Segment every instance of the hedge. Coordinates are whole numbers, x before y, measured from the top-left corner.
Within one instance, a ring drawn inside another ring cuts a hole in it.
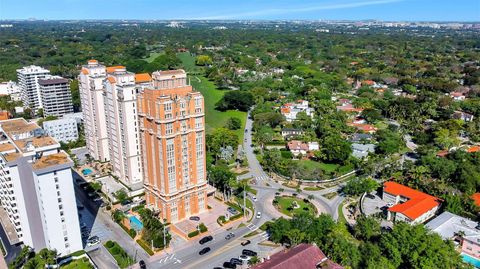
[[[205,225],[204,223],[200,223],[199,228],[201,233],[203,233],[208,231],[208,229]]]
[[[150,248],[146,242],[140,239],[136,240],[136,241],[150,256],[154,255],[154,251]]]
[[[199,231],[197,230],[194,231],[189,233],[188,236],[190,238],[197,236],[199,233]]]

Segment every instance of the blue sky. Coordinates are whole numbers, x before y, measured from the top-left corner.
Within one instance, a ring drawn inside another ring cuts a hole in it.
[[[315,0],[188,0],[45,0],[0,0],[0,19],[25,19],[29,18],[46,19],[283,19],[287,20],[298,19],[340,19],[357,20],[364,19],[426,21],[480,21],[480,0]]]

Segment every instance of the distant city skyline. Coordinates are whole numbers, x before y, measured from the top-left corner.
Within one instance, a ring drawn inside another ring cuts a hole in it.
[[[459,0],[455,1],[443,0],[336,0],[299,0],[295,1],[279,0],[266,0],[262,1],[246,0],[236,2],[213,0],[194,1],[190,0],[165,1],[145,0],[117,0],[113,1],[101,0],[38,0],[0,0],[0,20],[17,19],[27,19],[31,18],[53,20],[105,19],[146,20],[366,20],[370,19],[388,21],[448,21],[471,22],[480,21],[480,1],[474,0]]]

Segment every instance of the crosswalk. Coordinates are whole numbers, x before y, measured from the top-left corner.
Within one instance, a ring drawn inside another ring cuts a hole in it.
[[[246,226],[249,230],[254,231],[258,229],[258,226],[254,225],[256,224],[251,223]]]
[[[257,176],[255,177],[257,181],[266,181],[270,178],[266,175],[260,175],[262,176]]]
[[[167,256],[163,258],[158,261],[158,264],[165,264],[173,261],[174,265],[175,264],[179,263],[178,264],[182,263],[182,261],[180,259],[176,258],[174,253],[170,254],[167,255]]]
[[[265,231],[261,233],[260,236],[261,236],[263,240],[268,240],[269,238],[269,234]]]

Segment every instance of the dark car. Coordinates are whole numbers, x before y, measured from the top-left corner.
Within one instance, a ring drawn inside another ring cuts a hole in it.
[[[243,265],[243,261],[237,258],[231,258],[230,263],[237,265]]]
[[[224,268],[232,269],[236,269],[236,264],[233,264],[229,262],[224,262],[223,265]]]
[[[204,244],[214,239],[213,238],[212,236],[205,236],[207,237],[203,237],[199,242],[200,244]]]
[[[242,252],[243,255],[251,256],[254,257],[252,256],[257,256],[257,252],[247,249],[243,249]]]
[[[235,237],[235,234],[231,233],[230,233],[226,235],[225,238],[227,240],[231,239],[231,238]]]
[[[78,210],[83,210],[84,208],[84,206],[80,204],[78,204],[77,207]]]
[[[145,262],[142,260],[140,260],[139,263],[140,268],[142,269],[146,269],[147,268]]]
[[[122,207],[123,206],[127,205],[131,203],[132,203],[132,201],[128,199],[121,202]]]
[[[247,240],[243,242],[240,244],[243,246],[245,246],[251,243],[251,241],[249,240]]]
[[[199,255],[203,255],[209,252],[210,252],[211,248],[209,247],[205,247],[207,248],[203,248],[199,253]]]
[[[193,221],[199,221],[200,219],[200,217],[196,216],[191,216],[189,219]]]

